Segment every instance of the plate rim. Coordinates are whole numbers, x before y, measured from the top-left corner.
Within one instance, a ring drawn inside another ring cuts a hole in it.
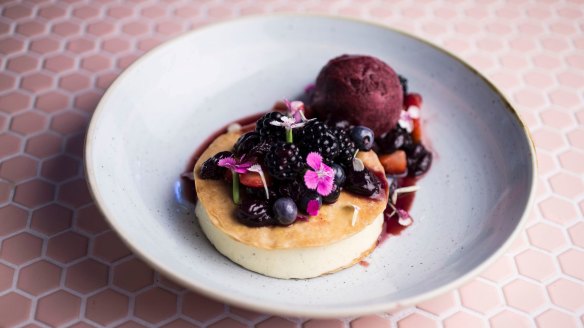
[[[477,276],[503,255],[524,229],[531,209],[535,200],[535,192],[537,188],[537,169],[538,165],[535,146],[530,132],[518,112],[507,97],[488,79],[464,60],[448,50],[434,44],[430,41],[393,27],[374,21],[340,15],[283,13],[274,13],[270,14],[259,14],[217,21],[183,33],[164,42],[151,49],[138,58],[120,74],[116,78],[103,95],[93,113],[89,124],[84,142],[84,164],[86,180],[91,195],[96,206],[110,226],[130,250],[137,256],[159,272],[186,287],[213,299],[232,305],[256,311],[287,316],[323,318],[358,316],[385,312],[416,304],[443,294],[460,286]],[[234,297],[225,292],[194,283],[182,278],[136,247],[122,234],[120,226],[116,224],[112,214],[107,207],[96,188],[97,184],[92,154],[93,140],[101,116],[105,110],[105,105],[118,84],[134,71],[141,63],[161,50],[194,34],[204,33],[208,30],[220,26],[240,23],[246,21],[261,20],[273,18],[296,18],[327,19],[332,21],[356,23],[384,29],[418,41],[450,57],[466,67],[473,74],[478,77],[496,94],[500,97],[505,107],[516,120],[528,141],[532,173],[530,182],[531,186],[526,204],[517,224],[505,242],[501,244],[495,252],[469,272],[446,284],[432,290],[397,301],[379,302],[375,304],[337,308],[322,308],[316,309],[308,306],[299,309],[262,301],[258,298]]]

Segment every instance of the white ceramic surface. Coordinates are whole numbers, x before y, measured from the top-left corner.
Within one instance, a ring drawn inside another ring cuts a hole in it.
[[[535,169],[534,151],[526,130],[509,104],[483,77],[456,58],[427,43],[381,26],[335,18],[287,15],[249,18],[208,27],[185,35],[158,47],[132,65],[111,87],[101,101],[91,122],[86,145],[86,169],[93,195],[111,224],[132,249],[154,267],[186,286],[229,303],[262,311],[309,317],[345,316],[385,311],[437,295],[471,278],[496,258],[520,228],[532,198]],[[276,99],[299,97],[305,85],[313,82],[320,68],[331,58],[344,53],[367,54],[379,57],[409,79],[410,90],[421,93],[424,98],[423,112],[425,132],[435,153],[435,161],[429,174],[422,180],[412,213],[416,223],[399,236],[389,238],[368,259],[370,267],[356,266],[335,274],[308,280],[279,280],[259,275],[241,268],[217,253],[202,234],[193,215],[193,208],[176,197],[180,192],[179,178],[196,148],[212,133],[232,120],[269,109]]]

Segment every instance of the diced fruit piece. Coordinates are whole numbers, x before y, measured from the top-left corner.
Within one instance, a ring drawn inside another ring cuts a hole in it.
[[[362,151],[368,151],[372,148],[374,141],[374,132],[370,128],[363,126],[356,126],[351,129],[351,137],[358,149]]]
[[[405,151],[401,150],[397,150],[390,154],[380,155],[379,159],[385,170],[385,173],[394,175],[401,174],[405,173],[407,169],[407,157]]]
[[[421,95],[417,93],[409,93],[404,99],[404,106],[406,110],[411,106],[415,106],[421,109],[422,107],[423,100]]]
[[[422,128],[421,119],[418,118],[413,120],[413,129],[411,135],[412,135],[412,139],[415,144],[420,144],[422,141]]]
[[[246,172],[248,173],[240,174],[240,183],[245,186],[249,187],[258,188],[263,188],[263,183],[259,174],[255,172]],[[268,179],[267,175],[265,179]]]
[[[291,198],[286,197],[284,198],[280,198],[276,200],[273,206],[273,210],[277,221],[283,225],[289,225],[293,223],[296,219],[298,210],[296,205]]]

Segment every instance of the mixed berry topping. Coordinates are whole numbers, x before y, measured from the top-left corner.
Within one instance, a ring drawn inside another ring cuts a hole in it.
[[[387,175],[396,178],[390,179],[390,199],[386,218],[399,218],[403,224],[409,216],[404,210],[396,207],[396,198],[399,193],[416,191],[405,188],[400,188],[396,181],[402,177],[419,177],[428,171],[432,162],[432,153],[427,150],[422,143],[420,112],[422,100],[418,94],[407,94],[407,79],[398,76],[404,92],[404,107],[395,127],[388,132],[376,137],[373,130],[363,125],[352,126],[344,124],[334,126],[305,116],[303,102],[284,100],[287,112],[274,111],[267,113],[257,120],[254,131],[248,132],[239,137],[232,150],[217,153],[202,164],[200,175],[201,179],[224,179],[232,184],[233,199],[237,206],[235,215],[242,224],[252,227],[275,226],[287,226],[306,216],[317,216],[322,206],[335,204],[343,191],[366,197],[376,197],[387,185],[378,176],[366,168],[361,160],[356,156],[359,151],[376,151]],[[355,206],[354,222],[360,209]]]

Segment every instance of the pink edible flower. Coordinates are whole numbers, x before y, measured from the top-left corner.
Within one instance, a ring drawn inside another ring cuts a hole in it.
[[[317,191],[320,195],[325,196],[329,195],[331,193],[333,185],[334,171],[333,169],[322,162],[322,156],[318,153],[312,152],[307,155],[307,164],[313,170],[307,170],[304,176],[304,181],[307,188]]]
[[[289,101],[288,99],[284,99],[284,102],[287,108],[288,114],[289,116],[294,118],[296,123],[297,122],[301,122],[305,120],[306,120],[303,113],[304,109],[304,103],[301,101]]]
[[[409,132],[412,132],[413,128],[414,120],[419,118],[420,116],[419,108],[415,106],[411,106],[406,110],[402,110],[400,114],[400,117],[398,123],[401,127],[405,129]]]
[[[234,172],[242,174],[246,173],[248,170],[253,164],[252,162],[240,162],[234,158],[232,157],[228,157],[226,158],[220,159],[218,162],[218,166],[224,167],[229,169]]]
[[[318,215],[319,209],[319,202],[316,200],[310,200],[307,205],[307,212],[310,216],[314,216]]]

